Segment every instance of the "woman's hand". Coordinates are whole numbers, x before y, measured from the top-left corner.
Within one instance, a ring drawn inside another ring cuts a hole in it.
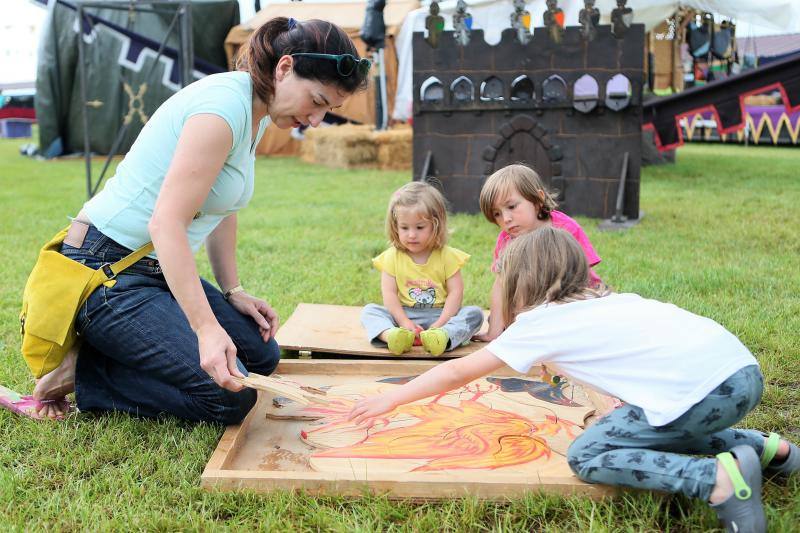
[[[240,391],[243,387],[231,378],[235,377],[244,377],[238,369],[236,362],[236,347],[226,331],[218,323],[201,327],[196,331],[199,347],[200,365],[203,370],[208,373],[212,380],[221,387],[234,392]]]
[[[397,407],[397,403],[392,399],[389,393],[382,394],[366,398],[357,402],[348,415],[348,420],[353,421],[356,425],[361,426],[367,424],[370,419],[391,411]]]
[[[279,319],[276,313],[265,301],[250,295],[243,291],[233,294],[228,298],[228,302],[241,313],[252,318],[259,327],[260,334],[264,342],[268,342],[270,338],[274,336],[279,326]]]

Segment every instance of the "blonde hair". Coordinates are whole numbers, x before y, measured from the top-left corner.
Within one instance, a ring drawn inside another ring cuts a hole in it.
[[[538,173],[526,165],[518,164],[512,164],[496,171],[488,178],[481,189],[479,202],[481,211],[490,222],[496,224],[494,213],[496,203],[506,197],[514,188],[524,198],[534,204],[538,211],[538,219],[543,220],[549,220],[551,210],[556,209],[557,203],[547,190]]]
[[[576,240],[569,232],[548,225],[518,237],[509,244],[500,257],[500,276],[504,323],[510,324],[519,313],[546,303],[563,303],[605,296],[611,292],[605,285],[595,288],[589,288],[589,267],[584,251]]]
[[[388,206],[386,218],[386,232],[391,244],[398,249],[406,251],[400,241],[397,223],[397,207],[409,208],[420,215],[426,220],[431,222],[433,226],[433,234],[428,245],[434,248],[441,248],[446,244],[448,235],[447,228],[447,215],[446,202],[441,192],[427,183],[415,181],[405,185],[393,193]]]

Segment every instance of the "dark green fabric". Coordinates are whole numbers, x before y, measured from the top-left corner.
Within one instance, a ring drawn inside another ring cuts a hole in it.
[[[72,2],[59,0],[50,3],[48,17],[44,26],[38,61],[36,107],[41,152],[47,156],[84,152],[82,105],[78,53],[77,13]],[[108,154],[130,108],[130,99],[122,83],[127,83],[134,95],[138,94],[143,83],[148,83],[142,98],[142,112],[149,118],[161,103],[174,94],[174,90],[162,84],[164,65],[158,65],[150,77],[146,79],[153,60],[147,57],[138,72],[118,62],[123,43],[106,26],[95,25],[95,41],[86,44],[87,100],[96,104],[87,107],[90,137],[90,151],[100,154]],[[239,23],[239,9],[237,0],[194,0],[191,12],[195,59],[207,62],[221,71],[228,70],[223,45],[229,29]],[[174,6],[161,6],[162,13],[133,12],[130,18],[128,10],[88,9],[89,13],[158,43],[162,40],[173,18]],[[116,153],[123,154],[127,152],[144,124],[139,113],[134,111],[129,127]],[[177,50],[179,46],[179,26],[177,22],[165,45]]]

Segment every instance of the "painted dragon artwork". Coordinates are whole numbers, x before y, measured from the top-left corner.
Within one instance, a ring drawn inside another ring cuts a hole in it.
[[[429,472],[463,470],[506,470],[525,475],[559,472],[570,475],[564,456],[568,445],[581,433],[585,418],[594,412],[594,407],[583,389],[556,376],[543,381],[530,378],[489,377],[475,381],[459,389],[404,406],[371,421],[368,427],[358,427],[346,418],[353,405],[364,397],[382,392],[412,380],[414,375],[332,386],[325,389],[330,403],[302,405],[277,397],[266,415],[271,418],[308,420],[299,437],[313,448],[310,459],[311,468],[324,472],[350,472],[361,469],[372,472]]]

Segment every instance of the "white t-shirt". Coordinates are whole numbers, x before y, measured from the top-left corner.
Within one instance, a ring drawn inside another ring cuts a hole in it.
[[[649,423],[654,426],[664,425],[679,417],[737,370],[758,363],[747,348],[732,334],[713,320],[693,314],[674,305],[643,298],[635,294],[612,294],[605,297],[562,304],[546,304],[520,314],[503,334],[487,346],[487,350],[518,372],[527,373],[534,364],[543,363],[550,369],[643,409]]]

